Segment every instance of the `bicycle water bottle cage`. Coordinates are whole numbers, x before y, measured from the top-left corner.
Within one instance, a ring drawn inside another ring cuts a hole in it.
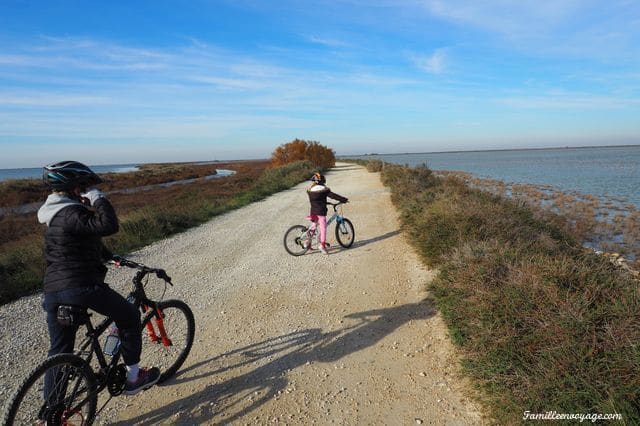
[[[57,320],[60,325],[65,326],[77,326],[82,324],[86,322],[89,317],[89,315],[86,308],[84,307],[72,305],[59,305],[57,311]]]

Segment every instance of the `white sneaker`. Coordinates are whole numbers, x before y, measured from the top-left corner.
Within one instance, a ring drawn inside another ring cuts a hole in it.
[[[327,251],[325,246],[321,245],[320,246],[319,248],[322,253],[327,255],[329,254],[328,251]]]

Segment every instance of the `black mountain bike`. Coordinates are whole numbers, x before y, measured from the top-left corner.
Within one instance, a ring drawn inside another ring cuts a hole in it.
[[[58,321],[65,325],[87,328],[85,337],[74,354],[60,354],[48,358],[36,367],[22,383],[10,402],[4,421],[4,425],[91,425],[96,416],[98,395],[107,388],[109,397],[100,410],[107,404],[111,397],[122,394],[126,384],[126,367],[120,360],[120,351],[116,352],[111,358],[103,352],[99,338],[114,322],[108,317],[94,327],[86,308],[63,304],[58,310]],[[127,299],[143,312],[142,327],[143,339],[141,359],[149,365],[159,367],[161,375],[157,383],[161,383],[176,373],[187,357],[193,344],[195,329],[194,315],[188,305],[179,300],[152,301],[145,294],[143,279],[149,274],[154,274],[166,284],[173,285],[170,278],[163,269],[151,268],[127,259],[115,257],[114,261],[117,265],[138,269],[133,279],[133,289]]]

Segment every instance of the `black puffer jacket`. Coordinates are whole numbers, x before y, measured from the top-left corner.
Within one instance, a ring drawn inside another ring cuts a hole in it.
[[[332,192],[327,186],[316,184],[307,190],[310,203],[310,215],[317,215],[326,216],[328,210],[326,206],[327,204],[327,197],[337,200],[343,203],[349,202],[347,198]]]
[[[50,292],[103,283],[107,270],[103,263],[112,256],[102,243],[101,237],[116,233],[119,228],[118,219],[112,206],[106,198],[101,198],[95,201],[93,211],[73,199],[57,194],[51,194],[38,213],[39,221],[48,225],[45,237],[45,248],[46,270],[44,280],[44,292]]]

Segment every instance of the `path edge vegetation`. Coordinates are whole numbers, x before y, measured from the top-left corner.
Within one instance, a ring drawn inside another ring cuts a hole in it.
[[[379,172],[384,185],[390,188],[393,203],[399,210],[402,230],[425,264],[437,270],[437,278],[429,285],[438,308],[447,324],[452,341],[460,349],[463,370],[479,388],[478,397],[487,410],[490,422],[497,424],[524,424],[524,413],[622,414],[621,424],[640,424],[640,284],[630,273],[580,245],[571,234],[571,225],[563,216],[532,208],[516,201],[471,188],[455,177],[437,178],[426,165],[413,168],[370,160],[346,160],[365,166],[369,171]]]

